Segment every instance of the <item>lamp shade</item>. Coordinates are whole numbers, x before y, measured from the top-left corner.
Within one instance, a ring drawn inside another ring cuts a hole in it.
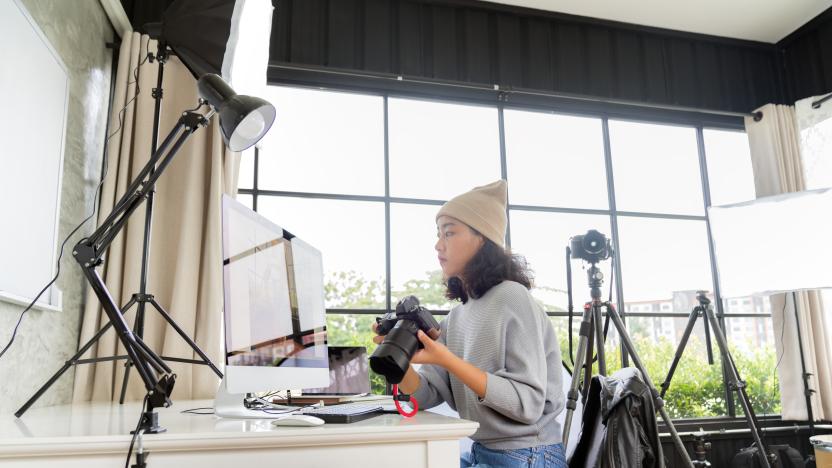
[[[237,94],[218,74],[205,74],[198,81],[199,96],[215,109],[219,117],[221,133],[226,144],[232,151],[242,151],[257,143],[267,132],[271,127],[275,119],[276,113],[275,109],[268,101],[256,97]]]

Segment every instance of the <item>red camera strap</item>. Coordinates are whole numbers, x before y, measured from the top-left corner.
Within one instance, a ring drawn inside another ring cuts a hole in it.
[[[399,394],[398,385],[394,383],[393,388],[394,403],[398,411],[402,416],[407,418],[415,416],[418,411],[418,403],[416,399],[411,397],[410,400],[412,403],[412,410],[409,412],[405,411],[405,410],[401,403],[397,398]]]

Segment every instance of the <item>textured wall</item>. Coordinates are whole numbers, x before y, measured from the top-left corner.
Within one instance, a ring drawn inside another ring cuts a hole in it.
[[[112,53],[104,44],[113,41],[114,32],[98,0],[55,1],[51,0],[21,0],[62,59],[69,72],[70,86],[61,199],[59,239],[63,239],[89,212],[100,173],[110,93]],[[24,317],[15,342],[0,362],[0,413],[13,412],[23,403],[77,350],[80,316],[83,310],[85,288],[82,275],[69,252],[65,252],[61,265],[61,273],[58,284],[63,293],[63,310],[59,312],[32,310]],[[70,370],[38,401],[38,407],[71,402],[74,371]],[[0,347],[5,345],[23,307],[0,302]],[[82,236],[92,231],[93,219],[68,244],[69,249]]]

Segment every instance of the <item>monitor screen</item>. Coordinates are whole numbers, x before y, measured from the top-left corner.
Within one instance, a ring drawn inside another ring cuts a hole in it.
[[[355,395],[371,392],[368,359],[365,347],[354,347],[328,346],[330,374],[330,385],[326,387],[303,389],[303,395]]]
[[[227,378],[229,388],[250,392],[328,384],[328,362],[322,257],[318,250],[230,197],[223,196],[223,256],[224,314]]]

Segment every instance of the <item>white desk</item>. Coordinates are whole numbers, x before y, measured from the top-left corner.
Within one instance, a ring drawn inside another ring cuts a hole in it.
[[[281,467],[454,467],[459,467],[459,440],[475,433],[478,423],[423,411],[410,420],[395,414],[385,414],[352,424],[328,424],[317,427],[274,427],[269,420],[226,420],[210,416],[179,413],[184,409],[212,406],[212,401],[198,401],[175,401],[173,407],[159,410],[161,425],[167,429],[166,433],[144,436],[144,450],[149,453],[148,468]],[[0,416],[0,467],[102,467],[111,468],[124,466],[127,448],[140,411],[139,401],[122,405],[107,403],[82,404],[31,409],[19,420],[10,414]]]

